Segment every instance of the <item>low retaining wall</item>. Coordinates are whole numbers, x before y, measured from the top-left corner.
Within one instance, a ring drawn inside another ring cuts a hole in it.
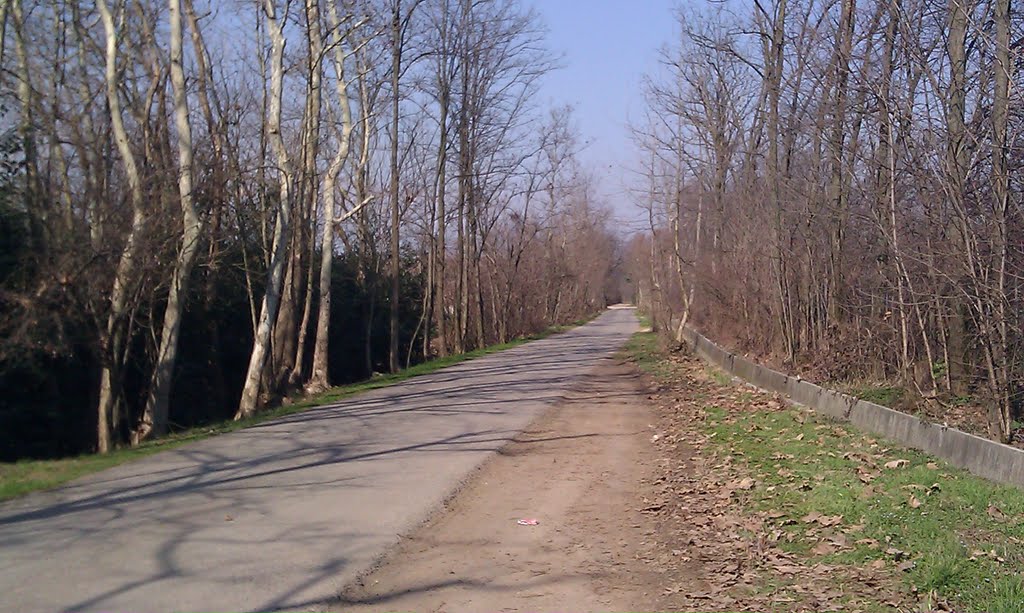
[[[1024,450],[1005,445],[951,428],[924,421],[914,416],[903,413],[792,377],[734,355],[719,347],[694,330],[688,328],[685,332],[686,339],[699,357],[719,367],[725,371],[760,388],[786,395],[794,401],[839,420],[848,421],[859,428],[926,452],[967,470],[974,474],[994,481],[1024,487]]]

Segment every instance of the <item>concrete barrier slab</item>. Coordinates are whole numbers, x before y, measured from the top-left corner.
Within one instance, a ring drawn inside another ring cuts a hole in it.
[[[917,417],[866,401],[787,375],[732,354],[715,344],[695,330],[688,328],[683,336],[697,356],[728,373],[762,389],[785,395],[795,402],[830,417],[850,423],[858,428],[941,458],[976,475],[998,482],[1024,487],[1024,450],[1012,447],[951,428],[921,420]]]

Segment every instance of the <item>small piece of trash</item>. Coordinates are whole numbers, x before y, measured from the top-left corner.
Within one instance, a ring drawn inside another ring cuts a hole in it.
[[[540,524],[539,520],[535,519],[519,519],[517,522],[518,525],[529,526],[535,526]]]

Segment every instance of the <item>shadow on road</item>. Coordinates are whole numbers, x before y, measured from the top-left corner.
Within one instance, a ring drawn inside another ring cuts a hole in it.
[[[334,597],[347,579],[381,555],[386,546],[427,512],[427,491],[448,489],[484,457],[508,444],[545,407],[563,398],[569,386],[624,341],[622,318],[605,316],[585,327],[321,407],[142,459],[60,488],[0,506],[0,600],[8,610],[50,610],[246,608],[257,610],[300,607]],[[40,595],[41,582],[51,585],[58,580],[68,587]]]

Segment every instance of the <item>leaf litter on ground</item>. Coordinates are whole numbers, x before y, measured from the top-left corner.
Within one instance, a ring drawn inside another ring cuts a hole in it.
[[[1019,491],[986,484],[917,453],[901,449],[792,407],[782,397],[728,382],[693,357],[658,353],[657,391],[649,397],[660,409],[659,437],[651,442],[663,453],[661,474],[652,480],[644,510],[658,518],[660,547],[669,553],[658,559],[669,581],[663,595],[669,608],[687,610],[774,611],[954,611],[1021,611],[1024,598],[1021,578],[988,571],[1015,562],[1024,567],[1024,523],[1015,521],[995,503],[976,502],[987,529],[958,535],[962,551],[934,551],[921,546],[920,532],[935,528],[936,519],[980,490],[993,494],[1019,516],[1024,509],[1024,496]],[[1013,529],[994,535],[991,526]],[[963,569],[957,562],[986,566]],[[954,572],[942,574],[952,559]],[[948,489],[958,490],[955,502]]]

